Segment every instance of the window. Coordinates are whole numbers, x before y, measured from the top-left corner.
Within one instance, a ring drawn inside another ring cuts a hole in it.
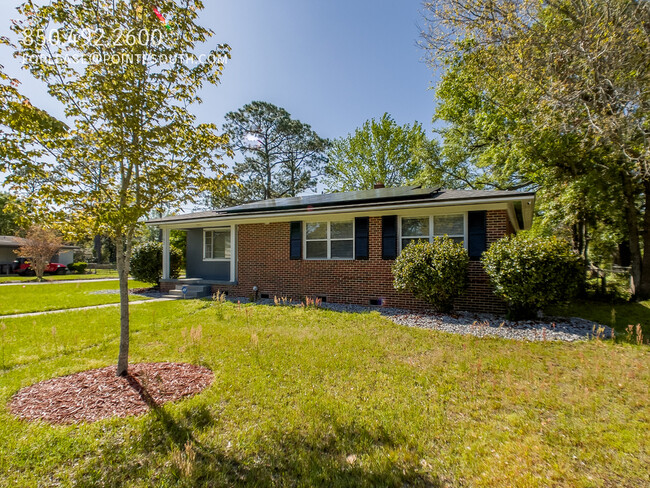
[[[429,234],[430,221],[429,217],[418,217],[414,218],[402,218],[402,249],[406,247],[411,241],[426,240],[430,240],[430,232]]]
[[[336,221],[334,222],[309,222],[305,224],[305,257],[308,259],[353,259],[354,255],[354,221]]]
[[[231,228],[221,228],[223,229],[204,230],[204,260],[222,260],[227,261],[231,259]]]
[[[420,217],[403,217],[401,220],[401,249],[404,249],[410,242],[415,241],[423,240],[431,242],[434,237],[441,237],[446,235],[456,242],[464,244],[465,238],[465,214],[458,214],[456,215],[444,215]]]
[[[444,236],[446,235],[456,242],[463,244],[465,231],[465,220],[464,215],[442,215],[433,217],[433,236]]]

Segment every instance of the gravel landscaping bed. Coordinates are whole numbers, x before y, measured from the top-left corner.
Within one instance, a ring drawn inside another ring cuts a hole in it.
[[[572,342],[597,338],[608,339],[612,337],[612,329],[607,326],[583,319],[574,317],[569,318],[561,317],[544,317],[538,320],[516,321],[509,321],[495,315],[461,312],[452,315],[429,313],[416,313],[401,309],[330,303],[322,303],[321,307],[329,310],[352,313],[362,313],[372,311],[376,311],[398,324],[408,326],[435,330],[464,335],[471,335],[479,337],[498,337],[508,339],[534,341],[559,341]],[[273,300],[258,300],[259,304],[274,305]],[[244,303],[250,302],[245,298],[239,298],[232,301]]]
[[[454,316],[407,313],[386,314],[392,321],[399,324],[460,334],[473,335],[479,337],[491,336],[509,339],[535,341],[562,341],[571,342],[592,339],[597,337],[607,339],[612,337],[612,328],[579,318],[555,318],[547,317],[543,319],[514,322],[487,314],[474,314],[462,312]]]

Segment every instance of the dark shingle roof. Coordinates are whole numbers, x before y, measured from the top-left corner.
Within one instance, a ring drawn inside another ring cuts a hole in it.
[[[264,200],[221,209],[217,212],[224,213],[259,212],[267,212],[277,210],[285,210],[312,207],[323,207],[344,204],[357,204],[372,203],[382,201],[401,201],[430,197],[440,189],[424,188],[416,186],[407,186],[405,187],[385,188],[377,189],[334,193]]]
[[[516,196],[527,197],[535,194],[512,191],[480,190],[444,190],[437,188],[423,188],[419,186],[404,186],[406,187],[387,188],[306,196],[264,200],[211,211],[196,212],[183,215],[169,216],[148,221],[149,224],[207,219],[241,214],[252,215],[259,213],[280,213],[284,211],[330,207],[396,204],[423,201],[437,202],[442,201],[495,199]]]

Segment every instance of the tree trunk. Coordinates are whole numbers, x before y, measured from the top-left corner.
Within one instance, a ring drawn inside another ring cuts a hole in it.
[[[116,247],[117,267],[119,278],[120,300],[120,341],[117,371],[117,376],[123,376],[127,374],[128,368],[129,340],[129,307],[128,284],[128,277],[129,267],[126,258],[124,236],[120,233],[115,241]]]
[[[98,235],[94,237],[94,246],[97,263],[100,264],[102,263],[102,236]]]
[[[622,177],[624,198],[624,208],[625,220],[628,232],[630,250],[631,282],[630,291],[634,299],[637,299],[641,290],[640,288],[642,277],[642,259],[639,235],[639,228],[633,181],[627,173],[623,173]]]
[[[641,280],[639,285],[638,298],[643,299],[650,298],[650,179],[644,180],[645,204],[645,212],[643,218],[642,238],[644,251],[641,259],[642,263],[641,274]]]

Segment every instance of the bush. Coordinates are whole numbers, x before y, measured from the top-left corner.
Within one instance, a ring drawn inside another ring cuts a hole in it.
[[[88,266],[88,263],[84,262],[74,262],[76,263],[72,263],[67,266],[70,272],[76,273],[79,274],[83,274],[85,273]]]
[[[436,237],[432,243],[422,241],[410,243],[397,258],[392,268],[394,279],[394,286],[397,290],[408,291],[431,304],[436,310],[444,312],[452,310],[454,301],[465,289],[467,285],[467,280],[469,257],[463,246],[446,237],[440,238]]]
[[[521,234],[506,237],[496,242],[484,253],[482,261],[496,294],[507,302],[509,309],[509,318],[517,319],[534,317],[538,310],[552,304],[570,299],[578,292],[584,280],[585,272],[581,258],[573,251],[568,243],[553,237],[528,237]]]
[[[162,264],[163,248],[162,243],[156,242],[149,242],[136,247],[133,251],[130,263],[130,273],[135,279],[149,283],[158,284],[162,276]],[[182,267],[182,253],[174,247],[170,245],[170,277],[175,279],[179,277]]]

